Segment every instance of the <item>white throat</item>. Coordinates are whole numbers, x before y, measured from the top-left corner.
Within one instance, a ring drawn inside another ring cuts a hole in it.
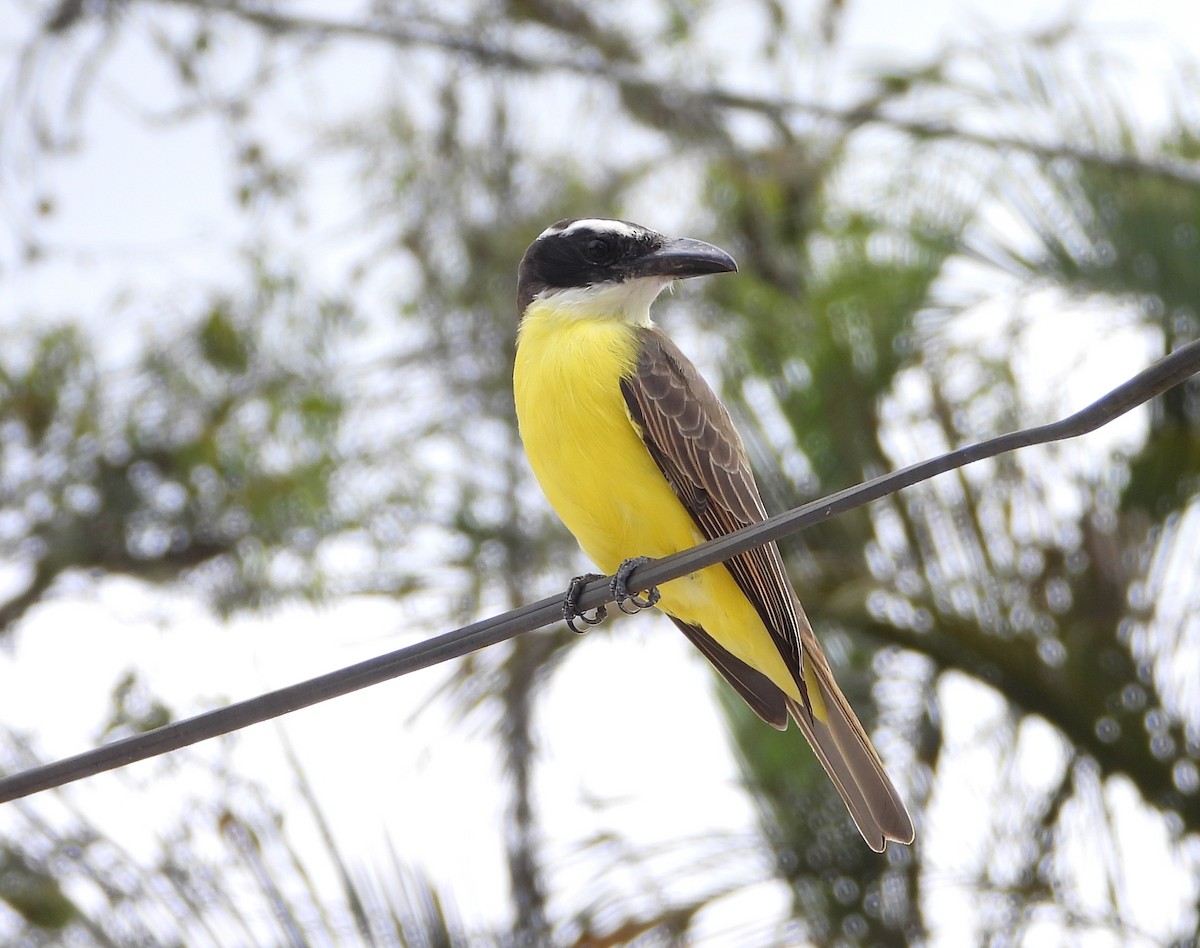
[[[649,312],[650,306],[662,291],[674,281],[671,277],[654,276],[638,278],[618,283],[601,283],[584,287],[550,288],[539,294],[536,299],[565,316],[577,319],[619,319],[631,325],[647,328],[653,325]]]

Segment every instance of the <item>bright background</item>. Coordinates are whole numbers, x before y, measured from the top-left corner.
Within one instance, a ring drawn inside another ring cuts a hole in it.
[[[83,319],[105,374],[131,373],[147,339],[169,339],[190,298],[240,279],[248,246],[266,245],[304,270],[313,292],[353,288],[369,327],[338,354],[347,375],[369,362],[395,331],[383,316],[414,284],[404,264],[378,266],[360,283],[352,271],[380,247],[378,235],[358,227],[359,170],[343,153],[310,151],[321,131],[381,110],[400,83],[429,81],[438,64],[426,55],[398,67],[395,51],[382,44],[340,42],[282,69],[255,106],[253,137],[211,104],[181,118],[178,90],[142,24],[155,20],[165,36],[193,15],[188,5],[129,4],[77,116],[66,102],[82,50],[98,33],[37,39],[38,5],[0,8],[6,120],[0,141],[0,321],[14,339],[36,321]],[[360,872],[385,871],[396,852],[450,898],[469,931],[502,929],[511,919],[504,852],[505,779],[485,716],[457,712],[446,669],[436,668],[244,731],[233,743],[201,747],[174,768],[153,760],[70,788],[63,804],[46,794],[29,802],[52,821],[77,811],[136,858],[150,859],[174,822],[188,819],[193,797],[227,792],[217,777],[228,772],[267,787],[300,851],[319,845],[319,830],[300,801],[291,755],[299,762],[340,849]],[[0,720],[46,761],[77,752],[97,739],[117,681],[130,671],[178,716],[241,699],[417,641],[456,624],[436,583],[414,599],[339,593],[318,604],[287,602],[222,618],[187,584],[157,588],[118,575],[59,581],[8,635],[0,662]],[[759,815],[745,794],[709,673],[664,620],[642,616],[574,643],[538,707],[537,797],[545,851],[555,864],[553,906],[598,885],[588,842],[604,836],[635,841],[653,883],[687,898],[689,851],[670,847],[681,836],[755,837]],[[1123,91],[1148,136],[1173,116],[1163,93],[1200,38],[1200,6],[1171,2],[1062,4],[862,1],[846,5],[837,55],[820,98],[834,105],[853,100],[872,71],[928,60],[947,44],[1055,25],[1069,16],[1127,62]],[[978,921],[960,887],[957,840],[970,833],[976,807],[992,793],[995,759],[984,735],[1009,713],[994,693],[962,675],[946,675],[936,684],[945,727],[944,766],[919,832],[935,872],[924,895],[936,915],[932,942],[960,946],[976,937]],[[1046,410],[1080,406],[1152,360],[1155,347],[1117,311],[1104,345],[1057,330],[1030,330],[1017,349],[1023,377],[1047,380]],[[1147,868],[1126,867],[1125,911],[1151,945],[1195,893],[1196,846],[1188,862],[1128,784],[1108,786],[1109,803]],[[771,877],[766,856],[749,845],[713,873],[763,880],[711,905],[691,932],[697,944],[766,944],[785,936],[773,924],[788,912],[788,887]],[[273,156],[303,162],[303,187],[291,202],[238,202],[230,151],[253,138],[268,142]],[[1034,782],[1067,766],[1061,737],[1038,718],[1024,721],[1012,765]],[[263,41],[253,30],[223,31],[222,82],[234,89]],[[739,31],[750,28],[739,4],[724,3],[706,21],[705,45],[739,55]],[[30,88],[74,141],[66,150],[40,148],[28,123]],[[684,197],[648,194],[636,213],[642,222],[670,231],[690,215]],[[1148,414],[1141,410],[1080,450],[1085,458],[1145,437]],[[349,541],[323,551],[324,566],[343,578],[376,561]],[[1011,301],[1002,289],[956,330],[991,344],[991,318]],[[548,596],[587,565],[577,556],[525,597]],[[734,61],[722,81],[733,88],[760,89],[753,62]],[[20,590],[29,570],[19,559],[0,566],[0,590]],[[1033,922],[1024,935],[1027,944],[1060,944],[1063,929]],[[401,551],[413,562],[442,555],[435,536]],[[530,137],[553,135],[551,111],[524,117]],[[719,350],[681,328],[713,373]],[[334,867],[314,857],[309,871],[333,885]],[[1086,304],[1048,294],[1036,308]],[[646,147],[597,134],[606,149]],[[341,5],[312,3],[313,14],[339,16]],[[960,286],[974,289],[979,276],[964,266]],[[0,831],[21,821],[0,809]],[[1112,935],[1092,932],[1092,943],[1113,945]],[[696,299],[691,287],[675,295],[684,306]],[[45,249],[30,260],[30,234]]]

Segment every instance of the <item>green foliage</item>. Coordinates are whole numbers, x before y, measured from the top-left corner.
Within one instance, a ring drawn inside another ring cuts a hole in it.
[[[1040,273],[1052,275],[1079,294],[1101,294],[1137,301],[1147,326],[1159,331],[1166,351],[1200,336],[1200,266],[1200,188],[1174,179],[1130,175],[1104,169],[1080,168],[1065,176],[1064,187],[1085,242],[1069,246],[1043,226],[1042,242],[1047,254],[1036,263]],[[1130,464],[1130,475],[1121,495],[1124,509],[1139,508],[1156,517],[1183,510],[1195,494],[1200,470],[1200,413],[1194,381],[1164,395],[1156,407],[1150,438]],[[1196,148],[1190,132],[1180,129],[1175,139],[1161,143],[1162,154],[1195,160]]]
[[[233,376],[244,375],[250,367],[250,353],[243,338],[230,314],[222,303],[218,302],[210,312],[207,319],[199,329],[199,341],[204,360],[212,366]]]
[[[62,931],[78,916],[78,908],[64,893],[57,878],[49,872],[31,866],[20,851],[6,846],[0,852],[0,900],[21,917],[28,924],[44,931]]]
[[[140,679],[136,672],[131,670],[125,674],[113,689],[111,714],[102,731],[103,738],[125,737],[132,733],[143,733],[168,724],[175,718],[169,707],[149,693],[144,682]]]
[[[327,342],[346,322],[341,306],[300,303],[293,285],[263,275],[258,295],[237,313],[228,300],[216,302],[193,327],[150,343],[135,370],[123,372],[100,367],[99,344],[72,326],[30,330],[27,358],[14,346],[0,367],[0,413],[7,421],[0,445],[0,507],[12,525],[1,548],[25,561],[30,576],[26,588],[0,608],[5,630],[67,570],[122,573],[160,582],[194,576],[202,566],[218,603],[230,606],[277,596],[266,567],[276,550],[311,555],[314,537],[340,527],[330,492],[338,467],[336,448],[344,412],[343,400],[329,376]],[[316,591],[311,576],[288,592]],[[279,333],[289,341],[282,346],[271,338]]]

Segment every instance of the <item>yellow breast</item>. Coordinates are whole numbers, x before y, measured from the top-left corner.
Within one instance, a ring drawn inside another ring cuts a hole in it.
[[[535,301],[526,311],[520,326],[514,376],[514,390],[520,434],[532,468],[548,500],[590,559],[605,573],[613,573],[624,559],[636,556],[661,557],[694,546],[704,539],[648,452],[628,412],[619,383],[634,372],[640,339],[637,328],[622,320],[563,314]],[[684,621],[701,627],[735,655],[764,672],[786,692],[798,698],[796,686],[756,611],[722,565],[662,585],[659,608]]]
[[[620,379],[633,374],[639,341],[636,329],[621,320],[564,317],[536,303],[525,313],[520,329],[513,385],[520,432],[531,466],[549,502],[588,555],[603,571],[612,573],[624,558],[641,555],[659,557],[695,544],[702,538],[649,454],[631,420],[620,389]]]

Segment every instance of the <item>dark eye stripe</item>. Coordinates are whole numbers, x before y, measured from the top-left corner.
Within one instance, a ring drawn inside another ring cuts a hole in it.
[[[561,221],[546,229],[528,249],[518,271],[518,307],[522,312],[533,298],[546,290],[589,286],[606,283],[621,283],[627,278],[630,264],[653,250],[663,238],[652,230],[623,221],[582,218]]]

